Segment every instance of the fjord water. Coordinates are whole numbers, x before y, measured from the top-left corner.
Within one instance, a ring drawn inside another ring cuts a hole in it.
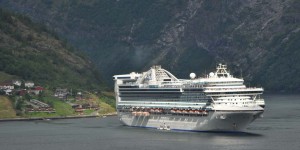
[[[255,121],[242,133],[217,133],[195,132],[162,131],[153,129],[135,128],[124,126],[119,122],[117,117],[95,118],[61,120],[39,121],[1,122],[0,123],[0,149],[3,150],[91,150],[131,150],[135,149],[144,150],[168,150],[204,149],[221,150],[272,150],[276,149],[280,150],[284,149],[289,150],[300,150],[300,144],[299,140],[300,132],[300,95],[265,95],[266,107],[264,117]]]

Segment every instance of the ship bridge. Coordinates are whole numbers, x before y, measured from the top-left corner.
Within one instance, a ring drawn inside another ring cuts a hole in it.
[[[215,73],[213,74],[214,73],[210,73],[210,77],[212,77],[217,78],[215,77],[224,78],[231,78],[234,76],[230,75],[230,74],[227,70],[227,65],[219,64],[216,69],[217,69]]]
[[[141,78],[138,81],[138,83],[143,84],[153,85],[157,85],[163,82],[175,82],[180,80],[175,77],[175,76],[168,71],[160,67],[162,66],[159,65],[155,65],[157,66],[152,66],[148,71],[143,73]]]

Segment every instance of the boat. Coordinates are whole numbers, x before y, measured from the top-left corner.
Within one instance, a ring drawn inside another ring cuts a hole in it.
[[[243,78],[236,78],[227,71],[227,65],[222,64],[218,64],[215,72],[211,72],[203,77],[196,77],[196,73],[191,73],[189,79],[179,79],[168,71],[157,65],[152,67],[147,71],[140,73],[133,72],[128,74],[114,75],[113,77],[115,84],[114,88],[116,100],[116,108],[119,120],[124,124],[128,126],[141,127],[160,129],[167,126],[169,130],[200,131],[240,131],[245,130],[248,125],[258,118],[262,117],[265,105],[264,99],[260,97],[264,91],[262,87],[245,87]]]
[[[164,124],[159,126],[157,129],[160,130],[170,130],[170,126],[167,126],[164,122]]]

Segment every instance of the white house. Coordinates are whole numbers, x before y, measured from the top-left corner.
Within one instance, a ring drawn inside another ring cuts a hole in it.
[[[19,80],[13,80],[12,83],[13,84],[17,86],[21,86],[22,82]]]
[[[30,81],[27,81],[24,83],[25,87],[31,88],[34,87],[34,82]]]
[[[57,88],[55,92],[54,96],[60,98],[61,99],[66,98],[68,94],[69,94],[68,89],[63,89]]]
[[[44,92],[44,88],[40,86],[36,86],[34,89],[30,90],[30,92],[35,94],[36,95],[40,94],[43,90]]]
[[[7,89],[13,90],[14,88],[13,84],[9,83],[0,83],[0,89],[3,90],[9,90]]]
[[[4,90],[4,91],[6,95],[11,95],[12,94],[12,90],[11,89],[8,89]]]

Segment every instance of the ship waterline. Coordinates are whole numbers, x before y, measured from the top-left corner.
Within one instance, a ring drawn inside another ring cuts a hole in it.
[[[161,115],[139,116],[134,116],[127,113],[119,113],[119,117],[121,122],[126,125],[131,126],[137,127],[158,128],[164,126],[173,130],[194,131],[239,131],[244,129],[253,121],[263,113],[263,111],[255,111],[233,112],[234,111],[226,112],[221,112],[223,111],[217,112],[218,111],[209,113],[210,114],[206,116],[192,116],[170,115]]]
[[[239,131],[244,129],[257,118],[261,117],[264,110],[264,100],[259,96],[263,93],[263,88],[248,88],[243,84],[244,80],[235,78],[227,72],[227,66],[220,64],[215,73],[211,73],[207,76],[203,78],[196,78],[194,73],[190,74],[191,79],[178,79],[173,75],[159,66],[155,66],[146,72],[140,73],[133,73],[114,76],[115,84],[116,102],[116,106],[119,118],[122,123],[129,126],[174,130],[203,131]]]

